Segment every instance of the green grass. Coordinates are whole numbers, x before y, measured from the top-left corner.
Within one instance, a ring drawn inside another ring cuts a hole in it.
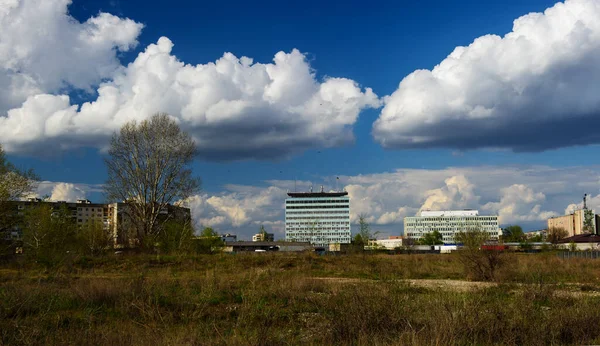
[[[108,256],[99,258],[76,259],[52,271],[30,264],[9,264],[0,270],[0,339],[2,344],[149,345],[291,345],[302,344],[415,345],[444,344],[600,344],[600,297],[596,289],[600,284],[600,262],[582,259],[563,261],[551,255],[509,255],[498,276],[498,282],[488,287],[464,291],[411,284],[404,279],[464,280],[465,274],[454,255],[375,255],[319,256],[303,254],[268,253],[231,255],[158,257],[147,255]]]

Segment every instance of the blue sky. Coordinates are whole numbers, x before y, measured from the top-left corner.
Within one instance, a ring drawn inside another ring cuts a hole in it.
[[[67,8],[64,0],[50,1],[60,15],[47,15],[48,21],[38,21],[39,29],[59,22],[53,32],[69,50],[69,31],[90,29],[64,24],[60,12],[81,24],[106,12],[119,19],[105,22],[125,33],[121,39],[99,34],[108,44],[85,48],[98,51],[90,63],[80,62],[83,71],[105,66],[109,72],[92,73],[89,77],[60,77],[68,68],[39,59],[44,70],[60,71],[48,77],[30,62],[19,62],[20,56],[0,53],[0,86],[3,68],[8,76],[30,70],[40,94],[69,95],[71,106],[96,101],[101,83],[118,84],[118,78],[130,78],[134,73],[119,75],[119,69],[136,60],[137,56],[166,36],[174,45],[168,54],[189,65],[206,64],[220,59],[225,52],[252,58],[254,63],[270,64],[279,51],[289,54],[296,48],[307,71],[314,72],[314,83],[325,85],[329,77],[353,81],[355,88],[348,83],[334,87],[360,94],[332,106],[336,110],[354,100],[360,104],[348,111],[346,124],[326,129],[323,136],[339,137],[333,144],[320,136],[294,133],[313,130],[307,123],[282,135],[286,138],[267,147],[259,143],[252,154],[227,146],[214,136],[227,136],[229,127],[199,129],[190,124],[193,133],[212,141],[193,167],[203,181],[203,191],[194,204],[200,225],[211,225],[221,230],[248,234],[259,224],[266,224],[281,233],[282,214],[276,212],[294,178],[303,186],[324,184],[331,188],[336,176],[341,176],[345,186],[409,169],[440,175],[416,189],[411,198],[382,200],[368,192],[357,205],[357,212],[371,212],[373,224],[392,235],[402,231],[401,215],[415,214],[440,188],[443,198],[451,201],[431,203],[432,207],[474,207],[493,213],[505,213],[504,223],[523,223],[534,229],[544,226],[544,216],[563,213],[570,204],[578,202],[580,193],[597,194],[598,140],[588,127],[568,124],[588,122],[595,126],[599,102],[587,99],[581,109],[569,98],[564,110],[545,105],[555,102],[555,90],[545,85],[563,85],[570,90],[592,88],[597,74],[581,72],[594,65],[593,54],[600,45],[595,35],[586,36],[591,53],[573,57],[571,62],[545,60],[507,75],[500,69],[509,57],[498,56],[491,44],[471,50],[476,62],[459,64],[435,75],[438,80],[460,80],[453,88],[426,84],[429,79],[420,76],[400,90],[399,83],[418,69],[432,70],[458,46],[469,46],[476,39],[489,34],[503,36],[513,30],[513,20],[532,12],[541,12],[555,5],[555,1],[523,1],[455,2],[439,1],[305,2],[205,2],[174,0],[168,2],[101,0],[74,0]],[[52,188],[61,183],[72,183],[63,189],[68,198],[81,194],[95,200],[103,199],[97,185],[104,182],[106,175],[100,148],[108,132],[99,137],[92,131],[80,136],[77,131],[30,138],[25,133],[8,136],[17,123],[0,123],[0,141],[8,150],[10,160],[20,166],[33,168]],[[552,182],[568,184],[572,173],[586,170],[588,183],[558,193],[535,188],[526,177],[553,169]],[[517,173],[505,173],[498,182],[496,195],[483,192],[486,188],[474,183],[480,174],[489,174],[489,167],[513,167]],[[507,79],[504,83],[518,90],[525,100],[519,103],[503,97],[503,89],[488,84],[476,85],[483,73]],[[6,22],[18,15],[26,19],[45,14],[31,6],[37,0],[22,0],[8,12]],[[437,99],[460,99],[473,110],[478,105],[495,113],[464,118],[451,101],[439,106]],[[281,189],[276,196],[266,195],[268,213],[244,209],[252,195],[263,193],[271,188]],[[0,35],[0,44],[19,39],[34,45],[36,36],[18,28]],[[547,47],[574,43],[567,51],[578,51],[577,36],[535,43]],[[21,106],[25,99],[9,99],[4,106],[0,94],[0,118]],[[245,123],[236,127],[241,139],[247,134],[250,143],[262,137],[253,133],[256,128]],[[597,6],[595,0],[574,0],[567,10],[576,13],[574,7]],[[546,23],[538,23],[537,28],[561,24],[561,11]],[[522,49],[528,53],[508,66],[530,59],[536,60],[535,49]],[[430,95],[412,97],[399,95],[401,91],[423,90]],[[507,45],[502,50],[518,57],[519,45]],[[267,109],[269,119],[281,119],[277,110]],[[457,175],[467,179],[453,184],[444,181]],[[511,192],[521,191],[514,205],[510,204]],[[241,218],[231,215],[232,208],[248,214]],[[166,102],[163,111],[180,108]],[[495,59],[496,63],[477,63],[484,58]],[[73,142],[73,147],[59,149],[61,144]],[[458,98],[453,90],[467,90]],[[395,213],[391,222],[382,215]],[[368,97],[367,87],[378,96]],[[550,66],[540,73],[536,66]],[[265,127],[275,126],[265,119]]]

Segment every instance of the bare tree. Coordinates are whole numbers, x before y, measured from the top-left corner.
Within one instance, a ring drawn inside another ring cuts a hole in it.
[[[166,208],[168,204],[187,198],[200,189],[200,179],[192,175],[192,171],[189,167],[196,155],[195,143],[191,137],[180,129],[176,122],[166,114],[155,114],[149,119],[138,123],[134,121],[124,124],[119,133],[114,134],[110,144],[109,157],[105,160],[108,171],[108,179],[104,189],[109,201],[126,201],[128,205],[128,215],[134,226],[140,245],[145,246],[144,241],[147,236],[155,236],[160,230],[158,219],[160,212]]]

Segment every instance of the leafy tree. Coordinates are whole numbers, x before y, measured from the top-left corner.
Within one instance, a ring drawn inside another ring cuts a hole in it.
[[[25,171],[19,169],[9,162],[1,145],[0,146],[0,239],[10,238],[7,234],[15,229],[16,226],[20,223],[20,219],[18,215],[15,211],[14,205],[9,202],[22,199],[35,190],[39,178],[34,174],[32,170]],[[13,247],[12,241],[8,241],[0,243],[0,254],[10,252]]]
[[[556,227],[552,227],[547,230],[547,235],[546,240],[552,244],[556,244],[561,240],[567,237],[568,236],[568,232],[563,228]]]
[[[584,218],[583,231],[587,233],[595,233],[594,220],[594,214],[592,210],[586,209],[584,211]]]
[[[262,241],[267,241],[268,235],[264,227],[264,225],[261,225],[259,229],[259,230],[258,234],[260,234]]]
[[[577,251],[577,246],[575,242],[571,241],[569,244],[569,250],[572,251]]]
[[[459,261],[462,263],[467,277],[474,280],[493,280],[497,270],[503,263],[501,250],[495,249],[482,249],[482,246],[489,240],[489,234],[479,229],[470,229],[463,232],[459,232],[456,236],[457,242],[463,246],[457,252]]]
[[[24,251],[27,257],[38,262],[50,267],[60,263],[68,257],[74,254],[77,249],[77,227],[67,207],[62,205],[59,209],[54,209],[49,205],[45,203],[40,203],[42,204],[33,206],[26,211],[23,220],[23,237]]]
[[[359,233],[358,233],[354,236],[353,243],[358,247],[363,247],[365,246],[365,242],[361,234]]]
[[[504,242],[521,242],[525,241],[526,237],[525,234],[522,229],[521,226],[517,225],[512,225],[507,227],[502,230],[502,238]]]
[[[522,249],[520,250],[526,251],[530,250],[534,247],[533,246],[530,242],[526,241],[522,241],[524,242],[520,242],[519,247]]]
[[[218,233],[214,231],[211,227],[207,227],[202,230],[199,237],[195,240],[196,244],[195,248],[196,252],[201,253],[208,254],[221,251],[224,244],[223,243]]]
[[[443,237],[441,233],[437,230],[432,231],[434,232],[429,232],[424,234],[419,240],[419,244],[424,245],[436,245],[443,244]]]
[[[77,234],[78,243],[83,254],[94,256],[102,255],[103,254],[114,246],[114,241],[113,234],[109,231],[105,229],[102,222],[95,221],[89,221],[80,227]]]
[[[542,242],[543,240],[543,236],[540,234],[538,234],[530,238],[529,239],[530,242]]]
[[[171,253],[176,251],[180,253],[187,252],[190,248],[194,234],[194,230],[190,222],[180,222],[173,220],[168,220],[162,227],[156,238],[156,242],[158,243],[160,250],[164,253]]]
[[[137,239],[142,246],[147,246],[146,236],[155,237],[160,229],[158,219],[160,212],[169,204],[177,200],[184,200],[199,190],[200,180],[192,175],[192,171],[189,167],[196,155],[195,143],[189,134],[182,131],[174,120],[166,114],[156,114],[149,119],[138,123],[134,121],[124,124],[119,133],[113,135],[108,153],[109,157],[105,161],[108,171],[108,179],[104,189],[109,201],[127,201],[129,205],[129,217],[135,226]]]

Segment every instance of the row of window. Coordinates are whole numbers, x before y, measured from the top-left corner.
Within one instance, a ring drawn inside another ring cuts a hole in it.
[[[298,235],[295,235],[291,236],[287,236],[286,239],[288,241],[314,242],[321,242],[328,243],[339,242],[350,241],[350,237],[346,236],[347,237],[341,236],[335,236],[333,235],[325,237],[319,236],[321,237],[315,237]]]
[[[315,233],[321,233],[322,231],[329,230],[344,231],[349,232],[351,227],[347,227],[339,226],[337,227],[320,227],[312,229],[311,228],[301,227],[286,227],[286,231],[303,231]]]
[[[347,217],[333,216],[323,216],[315,217],[307,216],[303,216],[301,217],[286,217],[286,222],[290,221],[291,220],[327,220],[340,219],[340,221],[349,222],[349,218]]]
[[[415,233],[413,232],[408,232],[405,234],[409,237],[420,237],[424,235],[426,233],[420,232]],[[456,235],[456,233],[454,232],[440,232],[441,235],[445,237],[452,237]],[[485,232],[487,233],[491,236],[496,236],[499,234],[496,232]]]
[[[317,210],[313,211],[286,211],[286,216],[289,215],[293,215],[312,214],[349,214],[349,210],[326,211],[320,211]]]
[[[285,224],[300,225],[314,225],[312,224],[319,225],[348,225],[351,223],[347,220],[325,221],[321,221],[326,218],[313,219],[315,218],[310,218],[306,220],[302,221],[298,221],[290,220],[289,217],[286,221],[285,219]]]
[[[471,225],[475,226],[484,225],[491,226],[496,225],[499,223],[497,222],[481,222],[461,223],[457,222],[447,223],[442,223],[430,221],[430,222],[425,221],[423,222],[408,222],[404,225],[409,226],[425,226],[434,225],[447,226],[445,227],[452,226],[456,227],[459,226],[467,226]]]
[[[315,222],[305,222],[300,221],[296,222],[287,222],[285,223],[286,227],[289,226],[293,226],[318,227],[324,225],[333,225],[346,226],[350,227],[350,224],[346,222],[329,221]]]
[[[333,205],[313,206],[286,206],[286,210],[295,209],[311,209],[315,210],[324,209],[332,209],[336,208],[341,209],[345,209],[349,208],[349,205],[345,204],[341,204],[337,205]]]
[[[418,220],[425,221],[470,221],[493,220],[497,220],[497,216],[477,216],[475,217],[407,217],[408,220],[413,221],[420,221]]]
[[[350,199],[323,199],[321,200],[286,200],[286,204],[306,204],[325,203],[348,203]]]
[[[439,227],[435,225],[406,225],[405,229],[426,229],[437,230],[442,231],[440,230],[445,230],[452,231],[450,230],[458,231],[470,228],[477,228],[479,227],[489,229],[494,229],[499,228],[497,224],[493,225],[456,225],[452,227]]]

